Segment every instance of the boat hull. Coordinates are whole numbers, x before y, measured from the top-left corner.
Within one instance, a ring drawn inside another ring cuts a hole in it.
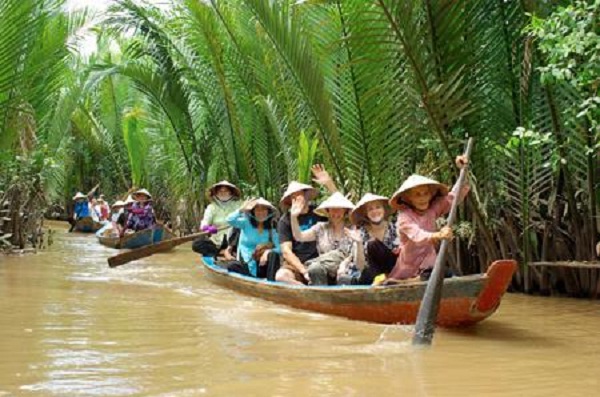
[[[333,286],[317,287],[297,286],[253,278],[231,273],[215,265],[202,260],[202,268],[210,280],[220,285],[247,295],[258,297],[297,308],[364,321],[388,324],[396,323],[405,324],[415,324],[420,304],[426,288],[426,282],[416,282],[387,286]],[[488,317],[496,311],[516,269],[516,262],[511,260],[501,260],[493,263],[485,274],[481,274],[445,279],[441,302],[437,319],[437,325],[447,327],[467,326],[478,322]]]
[[[166,240],[171,239],[173,236],[170,230],[161,225],[157,225],[155,228],[143,230],[132,234],[125,235],[121,238],[117,237],[99,236],[98,237],[100,243],[106,246],[117,249],[135,249],[154,244]]]
[[[93,233],[97,231],[102,228],[102,224],[93,220],[92,217],[84,217],[77,220],[75,226],[75,230],[79,232],[86,233]]]

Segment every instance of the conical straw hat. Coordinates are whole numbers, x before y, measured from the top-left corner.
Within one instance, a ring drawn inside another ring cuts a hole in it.
[[[216,191],[219,187],[227,187],[231,190],[233,195],[237,197],[241,197],[241,190],[235,185],[231,183],[226,180],[222,180],[222,181],[216,183],[209,188],[209,193],[211,197],[215,197]]]
[[[327,209],[331,209],[338,208],[345,209],[351,211],[355,208],[354,204],[341,193],[339,192],[335,192],[327,199],[323,202],[316,208],[314,212],[319,215],[324,217],[328,217]]]
[[[125,202],[121,200],[117,200],[116,202],[112,204],[111,208],[119,207],[123,207],[125,204]]]
[[[309,199],[311,200],[317,197],[318,193],[316,189],[309,185],[301,183],[296,181],[292,181],[288,186],[282,197],[280,201],[280,207],[285,208],[291,206],[291,196],[295,193],[302,191],[307,191],[309,194]]]
[[[131,195],[134,197],[141,194],[145,195],[149,198],[151,199],[152,197],[148,190],[144,189],[140,189],[136,191]]]
[[[133,195],[128,195],[125,201],[125,205],[131,204],[136,202],[135,201],[132,196]]]
[[[75,196],[74,195],[73,200],[83,199],[87,199],[87,196],[85,195],[81,192],[77,192]]]
[[[379,201],[383,204],[385,209],[385,213],[384,217],[388,216],[390,212],[388,201],[388,197],[377,195],[370,193],[366,193],[357,204],[354,210],[351,212],[350,217],[352,223],[357,224],[368,219],[366,212],[366,204]]]
[[[431,186],[437,189],[437,191],[434,195],[438,193],[442,195],[447,195],[449,190],[447,186],[438,182],[435,180],[419,175],[413,174],[408,178],[394,194],[389,201],[390,206],[395,210],[398,210],[400,206],[403,202],[401,198],[402,194],[406,193],[410,189],[421,186]]]
[[[256,199],[249,208],[249,211],[252,211],[257,205],[261,205],[267,207],[274,214],[272,215],[276,215],[278,212],[277,208],[271,203],[267,200],[261,197],[261,198]]]

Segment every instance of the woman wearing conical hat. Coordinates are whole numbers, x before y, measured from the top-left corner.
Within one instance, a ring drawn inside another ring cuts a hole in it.
[[[235,259],[234,254],[229,247],[230,246],[228,237],[232,231],[231,227],[227,221],[228,216],[240,208],[240,203],[241,192],[239,188],[230,182],[223,180],[212,185],[209,189],[209,196],[212,202],[206,207],[200,227],[202,231],[208,231],[212,233],[209,238],[201,238],[193,242],[192,249],[203,256],[220,257],[227,260],[231,260]]]
[[[118,234],[121,236],[124,234],[127,223],[131,209],[133,205],[136,201],[133,199],[132,195],[128,195],[126,199],[123,203],[123,207],[118,216],[115,222],[116,226],[116,230],[118,230]]]
[[[306,230],[313,226],[320,221],[326,221],[326,218],[321,217],[314,212],[315,208],[310,202],[317,197],[318,191],[310,185],[292,181],[288,186],[280,201],[280,209],[287,211],[279,220],[277,229],[279,234],[282,260],[281,267],[277,272],[276,277],[277,281],[293,284],[307,284],[310,279],[305,262],[318,256],[317,246],[315,241],[302,242],[295,240],[292,230],[289,210],[293,202],[297,202],[301,209],[297,219],[301,230]],[[335,193],[337,189],[332,179],[323,166],[318,164],[310,168],[314,177],[313,181],[327,188],[330,193]]]
[[[135,232],[151,228],[156,224],[156,220],[152,205],[152,197],[149,191],[145,189],[139,189],[132,194],[132,197],[135,201],[130,210],[126,226],[126,229]]]
[[[274,273],[279,266],[279,258],[280,248],[279,239],[276,229],[277,208],[268,201],[263,198],[247,200],[240,209],[230,214],[227,220],[231,226],[240,230],[240,236],[237,251],[237,259],[240,263],[234,264],[234,268],[228,266],[228,271],[234,271],[242,274],[260,278],[267,278],[274,282]]]
[[[96,232],[96,236],[104,236],[111,235],[117,237],[120,235],[120,230],[117,224],[117,220],[123,211],[123,207],[125,206],[125,202],[121,200],[117,200],[111,207],[111,211],[110,215],[104,223],[103,227]],[[100,197],[103,198],[103,196]]]
[[[436,231],[436,219],[448,213],[455,196],[462,203],[469,190],[468,182],[462,187],[455,184],[450,194],[446,186],[434,180],[418,175],[411,175],[402,185],[389,201],[391,208],[398,210],[397,228],[400,241],[400,252],[395,266],[387,277],[391,280],[401,280],[419,277],[423,280],[428,279],[436,259],[436,243],[441,240],[453,238],[452,229],[444,226],[440,231]],[[464,156],[458,156],[455,163],[459,168],[463,168],[469,160]]]
[[[96,210],[99,214],[99,222],[103,222],[108,220],[110,216],[110,207],[108,203],[106,202],[104,194],[100,194],[97,200],[96,209]]]
[[[371,285],[375,277],[380,274],[388,274],[396,264],[399,243],[395,223],[388,219],[391,213],[387,197],[367,193],[360,200],[350,215],[351,222],[359,228],[349,234],[357,244],[357,249],[352,261],[347,263],[338,270],[338,284],[348,284]]]
[[[354,241],[348,236],[349,232],[346,226],[346,218],[350,211],[354,209],[354,204],[340,193],[336,191],[316,209],[315,213],[327,219],[323,222],[319,222],[306,230],[301,230],[298,218],[303,208],[303,204],[299,201],[294,201],[290,210],[292,231],[295,240],[301,242],[316,242],[317,249],[319,256],[306,262],[311,285],[328,285],[328,279],[336,277],[340,265],[346,260],[351,260]]]

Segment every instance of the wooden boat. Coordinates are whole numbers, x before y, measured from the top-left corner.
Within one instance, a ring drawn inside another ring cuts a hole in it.
[[[86,233],[92,233],[98,231],[104,225],[92,219],[94,218],[87,216],[89,217],[83,217],[77,220],[75,226],[75,231]]]
[[[302,309],[364,321],[389,324],[396,323],[414,325],[427,282],[413,282],[388,286],[299,286],[263,280],[232,273],[214,264],[210,258],[202,258],[202,268],[209,279],[217,284],[245,294]],[[517,267],[516,261],[510,260],[500,260],[491,264],[486,273],[445,279],[437,322],[439,326],[450,327],[467,326],[478,322],[490,316],[496,311]]]
[[[169,229],[162,225],[155,225],[155,228],[148,229],[125,235],[121,238],[108,236],[98,236],[99,242],[104,245],[112,248],[121,249],[133,249],[142,247],[157,243],[166,240],[171,239],[173,236]]]

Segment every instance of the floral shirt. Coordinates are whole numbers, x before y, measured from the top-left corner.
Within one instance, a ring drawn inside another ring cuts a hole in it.
[[[155,218],[152,206],[150,202],[143,204],[135,202],[129,212],[126,228],[138,231],[150,228],[155,225]]]
[[[399,241],[395,224],[395,220],[390,220],[384,234],[382,242],[385,246],[391,250],[397,249],[399,245]],[[370,235],[370,234],[366,226],[362,225],[360,228],[361,237],[364,251],[365,262],[367,267],[370,261],[368,250],[368,242],[375,238]],[[346,274],[357,277],[360,275],[360,271],[357,265],[357,254],[356,250],[352,250],[352,261],[348,267]]]
[[[394,221],[389,221],[388,226],[385,231],[382,242],[385,246],[391,250],[397,249],[399,245],[399,240],[398,238],[396,226]],[[365,260],[369,263],[368,243],[372,238],[369,233],[365,226],[361,226],[360,230],[364,249]]]
[[[315,233],[318,253],[320,255],[328,252],[337,249],[344,253],[349,255],[352,249],[353,241],[344,234],[341,239],[335,239],[331,229],[329,226],[328,222],[320,222],[310,228]]]

